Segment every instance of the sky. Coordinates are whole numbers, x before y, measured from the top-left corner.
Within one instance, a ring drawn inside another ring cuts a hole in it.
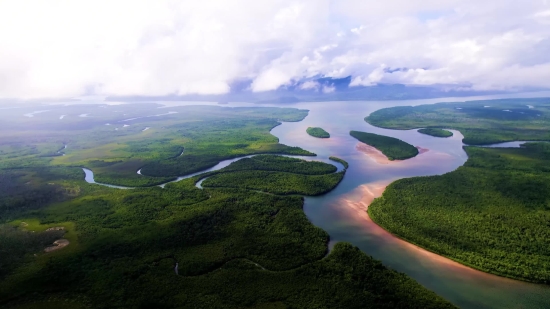
[[[352,76],[350,87],[374,85],[378,83],[397,83],[418,85],[447,84],[478,90],[515,90],[527,88],[550,88],[550,0],[333,0],[220,0],[184,1],[98,0],[0,0],[0,98],[55,98],[88,95],[120,95],[219,94],[229,92],[231,83],[237,80],[252,80],[250,91],[257,92],[273,90],[318,76],[338,78]],[[320,87],[312,81],[303,83],[302,88],[331,92],[331,87]]]

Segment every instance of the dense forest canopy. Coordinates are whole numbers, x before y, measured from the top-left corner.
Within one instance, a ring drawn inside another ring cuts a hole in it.
[[[390,185],[381,197],[373,202],[368,211],[373,220],[392,233],[422,247],[484,271],[519,279],[543,283],[550,283],[550,200],[550,144],[530,143],[521,148],[488,148],[466,147],[469,158],[465,165],[457,170],[440,176],[420,177],[399,180]]]
[[[225,158],[261,153],[313,154],[299,148],[282,145],[269,132],[278,122],[303,120],[308,111],[294,109],[198,107],[194,106],[162,108],[152,103],[109,106],[52,106],[39,117],[25,117],[20,123],[11,119],[32,112],[33,108],[0,115],[0,249],[0,306],[7,308],[310,308],[363,308],[367,305],[378,308],[453,308],[449,303],[404,275],[389,269],[349,244],[339,243],[328,253],[328,234],[310,223],[302,210],[303,197],[296,194],[321,194],[336,186],[346,171],[338,172],[333,165],[270,155],[262,155],[236,162],[221,170],[168,184],[164,188],[150,187],[123,190],[85,183],[81,166],[90,167],[101,181],[123,185],[150,186],[175,176],[203,169]],[[61,238],[68,246],[46,253],[53,240]],[[202,190],[195,184],[206,177]],[[337,158],[331,158],[346,166],[347,162]],[[224,185],[207,187],[207,183]]]

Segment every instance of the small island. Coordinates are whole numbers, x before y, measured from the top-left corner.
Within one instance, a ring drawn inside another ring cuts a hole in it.
[[[343,165],[346,170],[349,168],[349,164],[348,162],[344,160],[334,156],[330,156],[329,159],[333,161],[337,162]]]
[[[420,152],[417,148],[403,141],[396,138],[364,132],[356,131],[350,131],[350,135],[355,138],[362,142],[375,148],[382,152],[390,160],[403,160],[411,158],[416,156]]]
[[[319,127],[308,127],[306,130],[306,132],[310,135],[314,137],[321,138],[329,138],[330,136],[330,134],[326,131],[323,129]]]
[[[437,137],[445,138],[453,136],[453,133],[447,130],[442,129],[438,128],[423,128],[418,130],[419,133],[432,136]]]

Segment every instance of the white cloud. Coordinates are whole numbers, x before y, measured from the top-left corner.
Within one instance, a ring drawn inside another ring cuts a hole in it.
[[[550,23],[550,10],[545,10],[547,11],[543,11],[535,13],[533,17],[538,23],[549,25]]]
[[[314,81],[306,81],[300,85],[299,89],[306,90],[316,90],[316,91],[320,88],[320,84],[318,82]]]
[[[322,89],[322,92],[325,93],[332,93],[334,92],[336,88],[332,85],[324,85]]]
[[[550,5],[544,1],[489,0],[481,2],[472,0],[387,0],[382,2],[358,0],[264,0],[155,1],[57,0],[2,0],[0,4],[0,97],[60,97],[86,94],[115,95],[150,95],[228,92],[231,81],[243,78],[253,79],[252,91],[272,90],[300,79],[318,76],[342,77],[352,75],[352,85],[370,85],[377,83],[432,84],[436,83],[471,84],[477,89],[513,89],[523,87],[550,87]],[[333,91],[330,86],[324,86],[321,91]]]
[[[288,74],[280,70],[275,67],[272,67],[260,73],[253,82],[251,86],[252,90],[256,92],[263,91],[275,90],[280,86],[290,82],[291,78],[292,78],[292,74]]]

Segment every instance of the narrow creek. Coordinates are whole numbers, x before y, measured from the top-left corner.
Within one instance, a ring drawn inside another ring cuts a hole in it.
[[[198,172],[177,177],[177,179],[163,183],[157,186],[164,188],[166,184],[180,181],[186,179],[208,172],[215,171],[219,170],[228,166],[232,163],[240,160],[246,158],[250,158],[257,155],[249,155],[221,161],[216,165],[212,167]],[[337,168],[337,172],[344,170],[344,166],[341,163],[330,160],[328,157],[308,156],[282,155],[283,156],[292,158],[296,158],[307,161],[311,161],[322,162],[333,165]],[[96,184],[113,188],[120,189],[135,189],[136,187],[121,186],[95,182],[94,175],[93,171],[86,168],[82,168],[85,174],[85,181],[92,184]],[[205,177],[195,184],[197,187],[202,189],[201,183],[209,177]],[[142,175],[141,169],[137,171],[137,174]]]

